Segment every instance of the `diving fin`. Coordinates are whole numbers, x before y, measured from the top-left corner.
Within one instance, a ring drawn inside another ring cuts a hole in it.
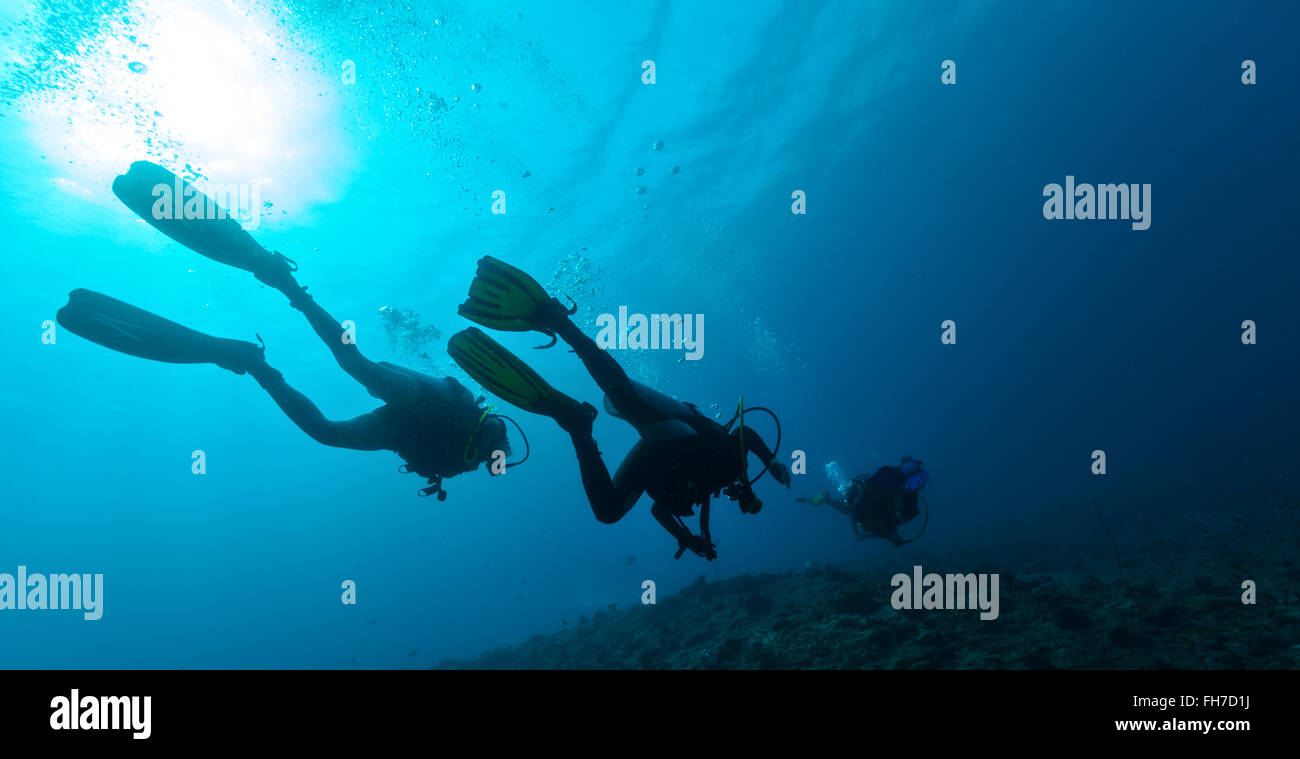
[[[597,412],[590,404],[582,403],[554,389],[532,369],[481,330],[471,327],[452,336],[448,342],[448,352],[456,363],[485,388],[502,399],[526,411],[552,417],[567,431],[585,430],[588,434]]]
[[[157,361],[181,364],[211,363],[241,375],[264,361],[262,348],[254,343],[213,337],[186,327],[105,295],[84,289],[76,289],[69,294],[69,302],[55,314],[58,323],[74,334],[118,352]]]
[[[187,181],[159,165],[146,161],[132,163],[127,173],[117,177],[112,184],[113,193],[140,218],[175,241],[212,260],[251,272],[262,282],[275,288],[296,287],[290,274],[298,268],[294,262],[281,254],[268,251],[255,241],[230,213]],[[194,211],[198,212],[198,218],[186,218]]]
[[[554,337],[552,323],[557,316],[572,314],[577,308],[567,309],[548,294],[531,276],[519,269],[490,256],[485,256],[478,261],[476,274],[470,286],[468,299],[458,307],[458,314],[485,327],[505,331],[539,331]]]

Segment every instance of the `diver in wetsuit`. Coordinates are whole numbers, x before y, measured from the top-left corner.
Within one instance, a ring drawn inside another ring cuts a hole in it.
[[[898,466],[882,466],[869,477],[864,474],[855,477],[843,495],[843,500],[837,499],[824,492],[810,498],[799,497],[796,501],[816,506],[826,504],[850,517],[853,530],[860,540],[870,537],[885,538],[898,547],[907,542],[899,534],[897,527],[914,519],[919,513],[918,502],[921,490],[928,481],[929,475],[922,467],[922,463],[906,456]]]
[[[212,363],[239,374],[250,374],[294,423],[316,441],[329,446],[359,450],[393,450],[406,462],[401,471],[418,473],[429,484],[419,492],[445,499],[442,479],[468,472],[510,450],[503,418],[482,408],[471,392],[453,378],[437,378],[386,362],[375,362],[365,358],[355,344],[344,339],[345,331],[293,278],[294,264],[281,254],[265,251],[236,221],[223,213],[196,219],[160,218],[155,202],[158,187],[179,188],[190,198],[199,197],[212,209],[217,204],[162,167],[141,160],[113,182],[114,193],[146,222],[205,257],[252,272],[257,279],[287,295],[292,307],[302,312],[343,370],[385,404],[370,412],[344,421],[329,421],[305,395],[288,385],[281,374],[266,362],[263,349],[257,344],[208,336],[88,289],[73,291],[57,318],[68,330],[119,352],[172,363]]]
[[[756,513],[762,504],[754,497],[746,471],[748,453],[753,453],[780,483],[790,487],[790,473],[757,434],[741,425],[733,431],[701,414],[696,408],[631,380],[617,362],[569,319],[571,312],[549,295],[527,274],[492,257],[481,258],[468,300],[458,309],[461,315],[484,326],[509,331],[539,331],[568,343],[604,392],[607,411],[635,426],[641,437],[611,478],[592,434],[596,409],[556,391],[523,362],[475,327],[453,335],[447,347],[454,360],[489,391],[526,410],[552,417],[570,436],[576,452],[584,488],[596,518],[609,524],[620,520],[646,492],[654,499],[652,515],[679,543],[678,557],[685,549],[711,560],[717,556],[706,527],[709,500],[723,493],[738,501],[744,513]],[[696,505],[701,506],[701,535],[692,534],[680,519],[692,515]]]
[[[431,485],[420,492],[446,499],[441,486],[442,479],[471,471],[489,460],[495,450],[510,455],[505,426],[500,416],[488,413],[468,389],[452,377],[437,378],[386,362],[373,362],[363,356],[355,344],[343,341],[344,328],[294,282],[279,289],[290,297],[290,305],[304,314],[320,339],[327,345],[341,368],[385,404],[377,409],[345,421],[329,421],[307,397],[287,384],[282,375],[263,360],[250,365],[247,371],[267,391],[284,413],[312,438],[325,445],[360,450],[394,450],[406,463],[402,471],[417,473]]]

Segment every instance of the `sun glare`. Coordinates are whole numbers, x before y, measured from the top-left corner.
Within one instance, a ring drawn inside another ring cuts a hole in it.
[[[263,183],[261,198],[275,200],[268,222],[283,211],[294,213],[311,202],[336,198],[339,167],[331,158],[341,154],[335,91],[318,64],[292,47],[279,19],[232,2],[177,2],[166,0],[132,0],[126,11],[116,14],[99,38],[86,40],[69,60],[63,86],[33,94],[21,109],[31,124],[33,140],[62,173],[65,188],[107,188],[107,179],[125,170],[132,161],[147,157],[203,183]]]

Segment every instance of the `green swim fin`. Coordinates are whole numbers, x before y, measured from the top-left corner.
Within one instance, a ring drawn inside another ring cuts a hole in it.
[[[239,374],[265,362],[261,346],[250,342],[217,338],[191,329],[105,295],[84,289],[77,289],[70,293],[68,303],[55,314],[58,323],[75,334],[115,351],[157,361],[182,364],[211,363]]]
[[[526,411],[552,417],[565,429],[584,428],[589,432],[597,412],[590,404],[582,403],[554,389],[533,370],[509,351],[479,329],[471,327],[452,336],[448,342],[448,352],[456,363],[485,388],[502,399]]]
[[[555,336],[548,323],[561,312],[572,313],[551,297],[531,276],[519,269],[490,256],[485,256],[479,260],[475,277],[471,283],[468,299],[458,307],[458,314],[485,327],[505,331],[538,331]]]
[[[133,162],[127,173],[117,177],[112,184],[113,193],[140,218],[169,237],[205,257],[251,272],[262,282],[278,289],[294,285],[291,275],[297,268],[295,263],[281,254],[268,251],[255,241],[226,210],[187,181],[159,165],[146,161]]]

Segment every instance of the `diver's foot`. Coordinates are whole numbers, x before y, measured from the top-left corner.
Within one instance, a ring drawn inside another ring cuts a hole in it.
[[[572,311],[548,294],[535,279],[524,271],[491,256],[485,256],[478,261],[475,278],[471,281],[467,300],[458,307],[458,314],[483,327],[506,331],[539,331],[551,335],[565,322]]]
[[[576,305],[571,308],[566,306],[556,298],[552,297],[547,302],[539,306],[536,314],[532,320],[534,329],[548,334],[558,332],[571,323],[568,318],[576,311]]]
[[[223,340],[223,344],[212,362],[220,367],[238,374],[252,373],[256,376],[263,373],[262,368],[275,372],[266,364],[263,346],[249,342],[233,340]]]
[[[254,260],[250,270],[259,281],[284,293],[292,298],[291,292],[301,289],[297,284],[292,274],[298,269],[296,263],[279,252],[270,252],[263,255],[258,255]]]
[[[598,412],[591,404],[585,402],[579,403],[568,398],[573,403],[566,408],[558,409],[551,415],[561,427],[572,436],[585,437],[591,437]]]

